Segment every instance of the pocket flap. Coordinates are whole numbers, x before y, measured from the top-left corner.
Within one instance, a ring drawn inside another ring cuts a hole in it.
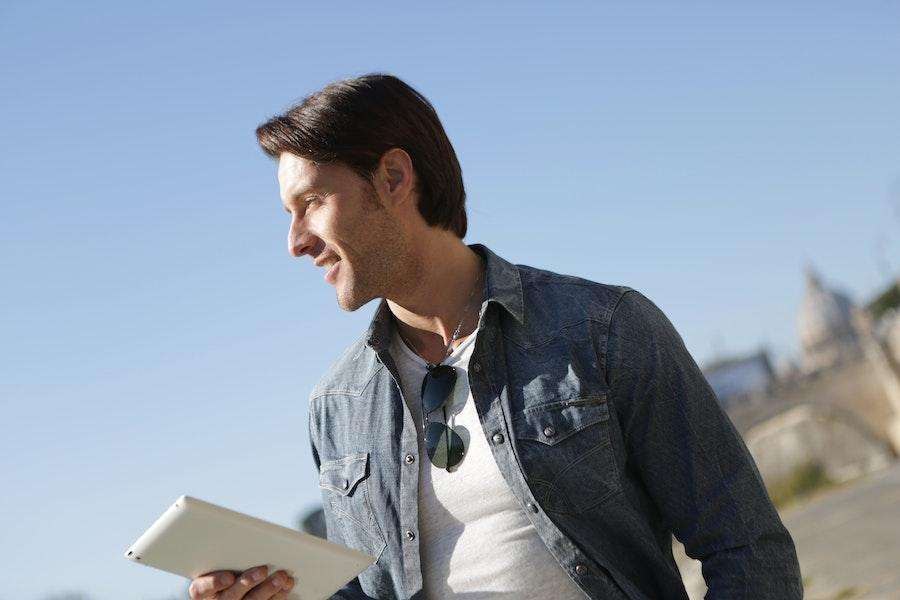
[[[512,422],[517,439],[537,441],[552,446],[566,439],[575,433],[587,427],[609,419],[609,409],[605,395],[529,407]]]
[[[337,460],[322,462],[320,466],[320,487],[334,492],[344,496],[350,495],[360,481],[366,477],[367,473],[368,453],[358,453]]]

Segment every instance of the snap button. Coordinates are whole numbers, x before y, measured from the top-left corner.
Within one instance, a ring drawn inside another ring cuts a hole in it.
[[[482,369],[482,368],[479,362],[475,362],[473,365],[473,368],[476,373],[480,373]]]
[[[407,530],[405,534],[408,541],[414,541],[416,536],[414,532],[410,530]]]
[[[536,513],[537,513],[539,509],[538,508],[534,503],[530,502],[529,501],[526,505],[526,506],[531,512]]]
[[[408,464],[412,464],[415,462],[415,458],[413,454],[407,454],[404,459],[405,463]]]
[[[543,432],[546,437],[553,437],[556,433],[555,429],[551,426],[548,426],[544,428]]]
[[[498,445],[503,443],[504,441],[504,436],[500,433],[495,433],[492,437],[492,441],[496,444]]]
[[[582,576],[587,575],[588,571],[588,567],[583,564],[579,564],[575,566],[575,571],[577,575]]]

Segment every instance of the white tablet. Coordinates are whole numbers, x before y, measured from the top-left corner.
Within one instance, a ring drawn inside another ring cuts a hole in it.
[[[183,495],[127,550],[126,557],[135,562],[191,578],[214,571],[227,570],[241,572],[258,565],[268,565],[270,573],[282,568],[294,578],[295,585],[289,598],[293,600],[318,600],[327,598],[375,561],[373,557],[341,545]]]

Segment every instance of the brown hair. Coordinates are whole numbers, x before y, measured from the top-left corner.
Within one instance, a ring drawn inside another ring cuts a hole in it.
[[[258,127],[256,133],[259,143],[268,155],[275,158],[287,152],[318,162],[339,162],[345,164],[366,180],[370,180],[383,154],[391,148],[401,148],[409,154],[417,177],[418,208],[427,224],[453,231],[460,239],[465,236],[467,225],[464,184],[458,159],[434,109],[425,97],[396,77],[384,74],[371,74],[357,78],[334,82],[308,97],[282,115],[276,116]]]

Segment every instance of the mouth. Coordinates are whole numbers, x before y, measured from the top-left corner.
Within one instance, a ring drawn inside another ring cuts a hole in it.
[[[324,252],[314,259],[314,264],[316,267],[325,268],[326,272],[324,277],[327,282],[333,285],[335,281],[341,259],[337,254],[330,252],[324,253]]]
[[[336,283],[338,273],[340,265],[340,258],[332,263],[325,274],[324,278],[326,282],[332,285]]]

